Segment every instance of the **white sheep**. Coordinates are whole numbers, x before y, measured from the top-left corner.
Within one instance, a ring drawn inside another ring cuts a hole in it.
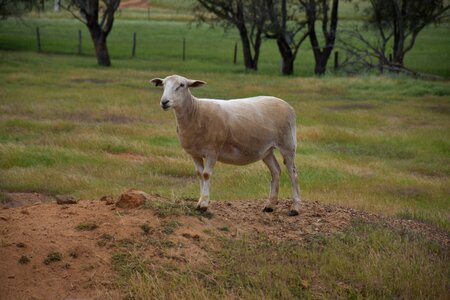
[[[189,88],[199,87],[205,84],[205,81],[191,80],[175,74],[164,79],[155,78],[150,81],[157,86],[163,86],[164,90],[160,103],[161,107],[165,110],[173,108],[175,112],[178,136],[184,150],[192,156],[200,183],[200,198],[197,205],[197,209],[204,211],[208,209],[209,199],[209,186],[213,169],[217,161],[229,164],[244,165],[262,160],[270,170],[272,177],[270,195],[263,211],[272,212],[278,200],[279,185],[281,169],[273,152],[275,148],[279,149],[282,155],[290,177],[292,188],[293,202],[289,215],[293,216],[298,214],[300,207],[300,194],[295,163],[296,143],[296,118],[294,109],[286,102],[278,98],[266,96],[228,100],[198,99],[191,94]]]

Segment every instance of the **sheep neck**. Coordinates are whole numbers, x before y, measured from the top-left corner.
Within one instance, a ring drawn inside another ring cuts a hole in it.
[[[191,120],[194,120],[198,110],[198,106],[197,99],[189,93],[188,97],[185,100],[182,106],[175,109],[175,113],[177,121],[177,125],[183,127],[191,122]]]

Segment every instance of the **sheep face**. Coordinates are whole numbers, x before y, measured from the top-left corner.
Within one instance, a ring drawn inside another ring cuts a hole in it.
[[[183,107],[184,102],[190,100],[191,96],[189,88],[194,87],[199,87],[205,84],[205,82],[197,80],[193,80],[180,76],[176,75],[172,75],[167,77],[163,79],[157,78],[152,79],[150,82],[157,86],[161,86],[165,89],[161,98],[160,105],[163,110],[168,110],[171,108],[177,109],[178,108]]]

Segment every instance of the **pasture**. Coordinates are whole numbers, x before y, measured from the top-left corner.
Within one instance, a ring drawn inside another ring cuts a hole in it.
[[[225,31],[220,27],[211,27],[206,24],[199,26],[194,20],[190,9],[192,1],[164,1],[164,5],[155,4],[151,10],[149,19],[147,19],[147,9],[129,9],[117,14],[113,29],[108,38],[108,46],[112,59],[112,63],[123,63],[134,68],[144,69],[149,67],[163,71],[184,72],[194,71],[198,72],[243,73],[243,62],[241,45],[237,31],[231,28]],[[72,18],[68,12],[56,13],[50,12],[42,13],[38,19],[37,15],[26,16],[21,21],[13,19],[0,22],[0,49],[8,50],[37,51],[36,26],[40,29],[42,51],[45,53],[78,54],[78,30],[82,31],[82,55],[93,57],[94,52],[91,39],[85,25]],[[406,55],[405,63],[408,68],[421,72],[433,74],[448,78],[450,74],[450,55],[448,50],[450,46],[450,23],[444,23],[437,26],[430,26],[419,35],[415,47]],[[280,57],[274,40],[264,39],[261,49],[258,74],[271,75],[280,74]],[[307,39],[302,45],[295,63],[295,76],[314,76],[314,57]],[[352,9],[352,4],[344,2],[341,9],[341,18],[338,30],[343,30],[362,22]],[[134,31],[137,35],[136,54],[135,58],[131,59],[133,36]],[[234,45],[238,42],[237,65],[233,65]],[[186,61],[182,61],[183,38],[186,40]],[[344,50],[336,48],[340,53],[340,63],[345,57]],[[331,58],[328,67],[333,72],[333,59]]]
[[[172,197],[197,197],[197,186],[192,162],[183,152],[176,137],[174,115],[170,112],[163,112],[158,105],[162,90],[150,86],[148,80],[161,74],[169,74],[174,71],[137,70],[125,67],[126,62],[117,61],[118,68],[104,69],[94,66],[90,58],[11,52],[3,51],[1,60],[2,98],[1,149],[2,189],[13,191],[36,191],[54,194],[70,193],[82,198],[96,197],[110,193],[116,193],[131,185],[141,189],[152,186],[157,193]],[[449,157],[449,125],[448,118],[450,86],[447,82],[428,82],[404,78],[372,77],[342,78],[338,77],[312,78],[290,78],[253,74],[186,72],[185,76],[206,80],[208,85],[193,92],[200,97],[230,98],[257,95],[275,95],[289,102],[298,113],[298,162],[303,198],[347,205],[391,215],[412,215],[449,229],[448,215]],[[259,198],[267,197],[269,174],[262,163],[240,168],[219,164],[214,179],[212,199]],[[282,179],[282,196],[289,196],[287,176],[284,172]]]
[[[444,299],[450,287],[448,237],[450,233],[450,83],[446,81],[424,81],[401,76],[371,76],[346,77],[331,73],[321,78],[312,77],[312,54],[299,55],[295,77],[278,76],[279,58],[272,41],[265,42],[258,73],[243,73],[242,66],[231,63],[236,33],[203,27],[190,30],[186,27],[187,16],[172,9],[179,1],[169,1],[166,6],[157,1],[158,9],[149,22],[144,11],[132,10],[118,18],[109,40],[113,66],[107,69],[96,66],[87,32],[79,23],[66,17],[32,16],[24,24],[11,20],[0,22],[0,106],[0,202],[7,201],[8,193],[36,192],[47,195],[69,194],[79,199],[97,199],[105,195],[116,196],[131,187],[161,196],[169,202],[198,197],[198,184],[193,163],[180,147],[176,134],[173,112],[163,112],[159,105],[162,90],[151,86],[148,80],[176,73],[208,82],[206,86],[192,91],[197,97],[230,98],[272,94],[289,102],[297,112],[297,134],[298,146],[296,159],[303,201],[386,216],[369,222],[356,216],[342,232],[319,234],[301,241],[289,239],[274,240],[268,232],[255,233],[242,221],[243,234],[239,234],[240,220],[234,222],[235,229],[218,222],[220,210],[212,210],[212,222],[194,213],[193,227],[206,226],[197,233],[208,238],[201,251],[207,252],[206,264],[154,261],[140,245],[156,245],[140,237],[125,245],[115,242],[107,259],[114,271],[114,288],[129,299],[174,298],[218,299],[227,298],[261,299],[324,298],[423,298]],[[212,179],[211,202],[228,203],[253,203],[253,213],[258,213],[269,193],[270,174],[265,165],[261,162],[242,167],[217,164]],[[408,58],[407,65],[413,69],[448,77],[450,39],[442,35],[449,32],[448,23],[428,30]],[[179,216],[179,207],[152,207],[166,228],[165,239],[187,221]],[[157,247],[165,257],[171,257],[176,249],[189,252],[191,243],[178,247],[178,240],[169,241],[160,239]],[[429,231],[411,231],[386,225],[391,220],[424,225]],[[287,200],[291,193],[286,169],[282,166],[280,197]],[[41,26],[44,53],[35,53],[34,27]],[[129,43],[133,31],[139,31],[137,56],[131,60]],[[83,55],[76,56],[76,32],[83,29]],[[187,61],[181,61],[181,40],[185,36],[188,42]],[[436,240],[426,232],[437,232],[448,240]],[[270,221],[274,224],[294,221],[275,221],[287,217],[275,215]],[[100,238],[92,233],[93,247],[100,247]],[[8,243],[2,238],[0,247],[7,249]],[[117,214],[118,219],[134,213]],[[174,15],[179,16],[177,21],[167,20]],[[148,218],[141,210],[135,214]],[[66,39],[69,31],[74,38]]]

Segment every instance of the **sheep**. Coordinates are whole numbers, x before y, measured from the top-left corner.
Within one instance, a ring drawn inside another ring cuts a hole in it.
[[[217,161],[228,164],[239,165],[245,165],[262,160],[271,172],[271,186],[269,198],[266,202],[263,211],[272,213],[278,201],[279,184],[281,170],[274,153],[275,148],[279,149],[286,165],[292,186],[292,194],[293,202],[288,215],[293,216],[298,215],[300,208],[300,192],[297,172],[295,164],[296,142],[296,117],[294,109],[285,101],[275,97],[265,96],[260,96],[249,98],[227,100],[207,99],[198,99],[191,94],[190,89],[206,85],[204,81],[188,79],[177,75],[172,75],[163,79],[157,78],[150,80],[156,87],[160,86],[164,88],[160,103],[161,108],[166,111],[172,108],[175,113],[177,132],[182,148],[191,156],[194,162],[196,173],[200,180],[200,197],[196,208],[201,211],[207,211],[210,198],[209,190],[211,177],[215,165]]]

